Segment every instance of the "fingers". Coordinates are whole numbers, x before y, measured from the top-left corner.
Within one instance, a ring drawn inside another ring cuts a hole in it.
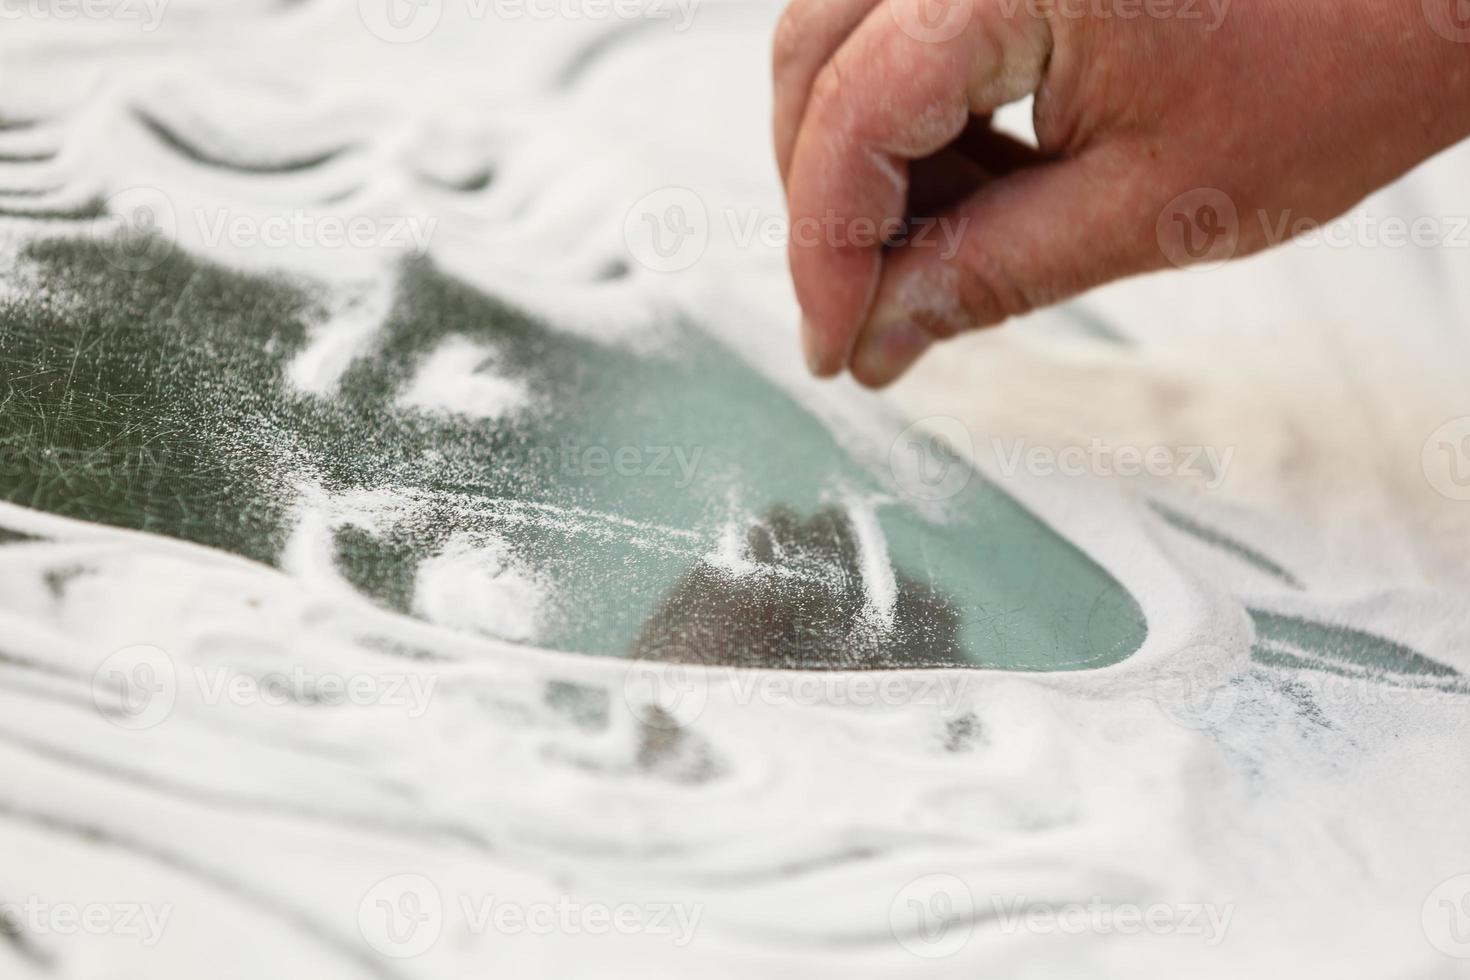
[[[1152,194],[1128,190],[1127,162],[1111,148],[1023,170],[985,187],[942,218],[931,242],[911,242],[889,253],[872,307],[850,361],[853,375],[864,384],[881,387],[901,375],[932,341],[964,330],[992,325],[1113,279],[1158,266],[1153,230],[1157,207]]]
[[[973,120],[953,146],[954,151],[960,153],[985,169],[990,176],[999,177],[1028,166],[1044,162],[1045,158],[1036,148],[992,127],[990,117]]]
[[[1042,162],[1042,158],[1035,148],[991,129],[988,117],[973,118],[964,132],[954,143],[932,156],[912,161],[909,166],[908,216],[921,218],[936,216],[967,198],[980,186],[1015,170]]]
[[[902,26],[892,2],[927,2],[931,0],[893,0],[873,9],[815,77],[795,141],[787,181],[791,224],[790,265],[804,316],[803,337],[811,367],[819,375],[832,375],[845,364],[879,286],[885,236],[902,229],[909,187],[908,161],[934,154],[961,135],[972,113],[983,114],[1038,87],[1048,51],[1049,33],[1044,20],[1024,15],[1007,19],[996,0],[950,0],[949,10],[962,3],[969,19],[957,34],[937,38]]]
[[[987,167],[952,147],[948,147],[934,155],[910,162],[908,166],[909,184],[905,214],[912,216],[931,216],[941,213],[969,196],[978,187],[993,178]]]
[[[873,7],[883,0],[793,0],[784,13],[777,27],[773,49],[774,138],[777,160],[782,179],[786,179],[797,132],[815,76]]]

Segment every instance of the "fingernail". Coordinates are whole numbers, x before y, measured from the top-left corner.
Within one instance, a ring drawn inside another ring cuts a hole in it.
[[[800,326],[801,342],[804,356],[809,370],[813,375],[821,376],[821,359],[815,329],[809,320],[803,315]]]
[[[933,337],[910,320],[901,319],[883,325],[864,335],[853,357],[853,373],[859,380],[872,385],[884,385],[895,379],[931,345]]]

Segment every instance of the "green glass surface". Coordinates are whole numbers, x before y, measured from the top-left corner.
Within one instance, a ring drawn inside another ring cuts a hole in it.
[[[452,539],[493,542],[547,587],[536,643],[591,654],[814,668],[960,664],[1041,671],[1116,663],[1138,647],[1147,630],[1136,601],[1098,565],[978,473],[939,512],[917,506],[894,488],[882,460],[855,458],[815,416],[721,345],[691,326],[672,332],[665,349],[649,354],[556,331],[421,262],[403,267],[389,320],[329,397],[302,393],[286,383],[285,367],[305,346],[324,293],[310,282],[241,274],[175,252],[147,272],[125,272],[95,242],[57,238],[30,243],[16,273],[23,287],[0,307],[0,430],[4,500],[58,514],[169,535],[275,564],[294,524],[298,489],[305,478],[336,495],[380,490],[413,496],[412,514],[395,523],[336,528],[333,557],[344,578],[381,605],[411,613],[417,569]],[[459,336],[495,350],[494,373],[530,391],[530,406],[493,420],[404,408],[397,395],[438,345]],[[888,621],[873,624],[859,540],[845,500],[886,499],[876,514],[895,573]],[[706,560],[723,546],[739,551],[749,573],[733,578]],[[897,419],[873,419],[874,427],[902,428]]]

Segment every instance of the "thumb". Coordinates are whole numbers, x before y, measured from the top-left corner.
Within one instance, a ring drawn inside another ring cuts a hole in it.
[[[934,340],[986,326],[1055,302],[1112,279],[1157,268],[1166,261],[1155,238],[1156,190],[1138,176],[1136,153],[1131,164],[1111,147],[1096,147],[1077,156],[1022,169],[985,186],[956,207],[934,219],[915,219],[905,243],[888,253],[871,312],[861,330],[849,365],[854,376],[865,385],[882,386],[900,376]]]

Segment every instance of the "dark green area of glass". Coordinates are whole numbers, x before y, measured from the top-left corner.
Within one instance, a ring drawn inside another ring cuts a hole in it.
[[[1319,670],[1346,675],[1366,674],[1441,679],[1459,678],[1460,674],[1453,668],[1423,655],[1400,643],[1358,629],[1253,609],[1250,613],[1256,632],[1256,644],[1252,652],[1256,662],[1272,666]]]
[[[35,241],[22,253],[19,296],[0,305],[0,497],[61,515],[165,534],[275,564],[294,525],[301,485],[321,487],[329,497],[364,491],[399,493],[412,502],[400,519],[370,527],[349,520],[334,527],[333,561],[346,579],[383,606],[412,613],[419,566],[453,541],[497,548],[547,586],[536,642],[576,652],[811,668],[952,664],[1050,671],[1118,662],[1141,644],[1146,628],[1136,601],[1101,568],[978,474],[938,519],[913,507],[884,480],[882,460],[857,459],[808,411],[699,330],[676,329],[656,355],[560,333],[421,262],[404,266],[389,320],[328,398],[289,387],[284,371],[324,312],[321,287],[308,282],[241,274],[175,252],[151,271],[124,272],[99,244],[71,238]],[[449,338],[466,338],[494,351],[494,373],[525,385],[531,405],[494,421],[404,408],[397,397],[434,350]],[[887,496],[876,516],[896,571],[889,623],[874,628],[849,500]],[[733,579],[714,574],[705,557],[733,537],[755,571]],[[620,472],[611,464],[619,449],[636,450],[637,464]]]

